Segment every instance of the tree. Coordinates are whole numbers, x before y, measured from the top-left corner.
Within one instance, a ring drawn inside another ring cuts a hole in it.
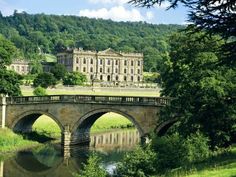
[[[43,73],[43,69],[42,64],[38,61],[33,61],[31,65],[31,69],[30,73],[33,74],[38,74]]]
[[[171,115],[178,116],[181,121],[179,128],[179,133],[186,136],[197,131],[203,132],[210,140],[211,148],[220,147],[224,147],[232,144],[233,138],[236,134],[236,129],[234,128],[236,125],[236,106],[232,98],[235,93],[236,83],[236,69],[225,66],[220,64],[222,55],[219,50],[224,43],[219,37],[214,36],[206,38],[203,43],[201,40],[206,34],[200,33],[189,35],[183,33],[172,35],[170,44],[171,48],[170,57],[167,63],[166,69],[164,73],[162,73],[163,87],[162,95],[173,97],[175,97],[171,105],[171,109],[167,108],[167,111],[161,116],[165,117],[166,113],[168,117]]]
[[[14,45],[10,41],[6,39],[1,35],[0,36],[0,67],[2,68],[6,66],[6,65],[10,65],[11,64],[11,60],[15,53],[16,53],[16,49]]]
[[[40,86],[39,86],[35,88],[33,92],[34,95],[37,96],[43,96],[48,95],[46,93],[46,89]]]
[[[54,65],[50,72],[52,73],[57,80],[63,79],[63,78],[67,72],[67,71],[64,65],[62,64],[55,64],[55,67]]]
[[[63,79],[63,85],[83,85],[83,83],[87,81],[86,76],[81,73],[77,72],[73,72],[71,73],[67,73]]]
[[[85,163],[83,166],[83,168],[79,174],[74,174],[74,177],[105,177],[107,176],[107,172],[101,167],[99,166],[99,162],[100,160],[98,156],[94,154],[90,155],[86,165]]]
[[[235,23],[236,19],[236,7],[235,0],[218,0],[220,1],[212,0],[201,0],[197,1],[193,0],[168,0],[168,2],[171,2],[169,8],[176,8],[179,3],[183,3],[189,10],[189,21],[194,24],[195,31],[204,30],[211,34],[217,34],[221,35],[224,39],[230,39],[226,44],[222,46],[222,51],[227,54],[224,58],[224,62],[230,64],[235,63],[236,53],[236,27]],[[161,5],[165,0],[132,0],[129,2],[139,6],[148,7],[154,6],[156,4]]]
[[[40,86],[44,88],[48,88],[47,87],[56,85],[56,79],[53,75],[52,73],[48,73],[47,72],[43,73],[38,74],[38,76],[34,79],[33,83],[34,87],[36,87]]]

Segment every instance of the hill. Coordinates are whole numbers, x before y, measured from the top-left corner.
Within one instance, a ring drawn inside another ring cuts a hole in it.
[[[130,52],[141,52],[145,54],[144,63],[144,70],[146,71],[150,70],[155,71],[159,69],[159,67],[169,48],[167,36],[179,29],[183,28],[183,26],[177,25],[156,25],[143,22],[116,22],[109,20],[95,19],[91,19],[84,17],[50,15],[40,14],[32,15],[25,12],[19,13],[15,12],[12,16],[3,17],[0,13],[0,33],[13,42],[20,50],[19,55],[25,58],[37,58],[39,53],[47,53],[54,54],[68,47],[81,47],[87,50],[104,50],[110,47],[117,51]]]

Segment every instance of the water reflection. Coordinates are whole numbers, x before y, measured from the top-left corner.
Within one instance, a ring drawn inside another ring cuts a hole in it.
[[[125,152],[131,149],[139,142],[139,135],[137,131],[131,130],[129,131],[119,131],[101,134],[102,133],[91,136],[91,144],[92,148],[86,147],[77,147],[70,149],[66,149],[70,152],[64,152],[59,144],[47,145],[32,149],[32,150],[23,151],[18,153],[14,156],[0,163],[0,177],[43,177],[41,176],[48,177],[54,176],[61,177],[73,177],[73,173],[77,173],[81,168],[82,163],[85,163],[91,151],[97,151],[102,160],[102,166],[110,171],[114,167],[114,163],[120,160]],[[65,156],[65,154],[69,154],[69,156]]]

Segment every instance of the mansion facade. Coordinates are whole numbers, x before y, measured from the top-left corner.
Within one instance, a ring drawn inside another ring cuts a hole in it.
[[[68,71],[75,71],[83,73],[87,78],[87,80],[92,82],[94,81],[109,82],[118,84],[121,83],[138,83],[143,81],[143,54],[139,53],[130,53],[116,52],[110,48],[103,51],[86,51],[82,49],[71,49],[61,53],[57,54],[57,62],[61,64],[65,65]]]

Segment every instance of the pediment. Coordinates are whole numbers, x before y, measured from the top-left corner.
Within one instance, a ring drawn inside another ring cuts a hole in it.
[[[110,55],[117,56],[122,56],[122,54],[121,54],[118,52],[117,52],[110,48],[107,49],[103,51],[97,52],[100,54]]]

